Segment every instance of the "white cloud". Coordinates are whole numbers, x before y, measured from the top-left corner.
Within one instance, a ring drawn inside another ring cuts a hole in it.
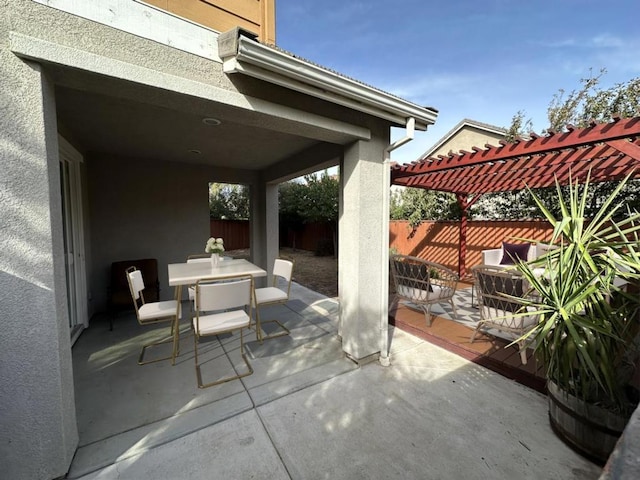
[[[383,89],[400,97],[419,103],[430,102],[435,98],[444,95],[460,95],[469,90],[478,80],[476,76],[471,75],[444,73],[440,74],[426,72],[418,76],[403,78],[399,76],[394,76],[393,78],[379,79],[377,84]]]
[[[625,48],[625,42],[620,38],[606,33],[595,36],[589,42],[590,46],[601,48],[608,48],[612,47],[617,48]]]
[[[535,43],[541,47],[552,48],[561,48],[581,46],[580,42],[576,41],[574,38],[568,38],[564,39],[548,41],[545,40],[541,41]]]

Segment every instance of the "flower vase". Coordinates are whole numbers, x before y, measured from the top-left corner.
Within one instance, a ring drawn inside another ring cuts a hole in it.
[[[217,253],[212,253],[211,256],[211,266],[213,267],[217,267],[219,263],[220,259],[219,258],[219,254]]]

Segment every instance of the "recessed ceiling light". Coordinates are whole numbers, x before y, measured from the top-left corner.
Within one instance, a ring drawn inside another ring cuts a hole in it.
[[[188,152],[193,154],[200,155],[202,152],[200,150],[196,149],[189,149]]]
[[[217,126],[221,124],[221,121],[215,118],[209,117],[207,117],[202,119],[202,123],[209,126]]]

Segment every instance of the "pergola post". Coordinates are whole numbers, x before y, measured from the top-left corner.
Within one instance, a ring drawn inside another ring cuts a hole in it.
[[[460,223],[459,240],[458,274],[461,279],[466,275],[466,248],[467,228],[468,218],[467,216],[469,204],[467,195],[456,194],[457,201],[462,210]]]

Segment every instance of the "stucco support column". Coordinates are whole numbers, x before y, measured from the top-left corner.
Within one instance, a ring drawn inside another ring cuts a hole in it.
[[[24,62],[10,52],[0,39],[0,104],[2,108],[0,127],[2,138],[0,145],[0,236],[3,245],[0,251],[0,289],[2,293],[0,339],[0,447],[1,478],[57,478],[67,472],[78,443],[68,314],[66,296],[61,197],[54,88],[43,73],[39,64]]]
[[[279,253],[279,234],[278,193],[278,184],[265,182],[261,180],[251,186],[250,207],[250,244],[252,261],[269,272],[268,282],[271,282],[271,273],[274,261]],[[260,279],[256,282],[261,285],[265,284],[264,279]]]
[[[383,231],[388,238],[388,218],[384,217],[385,208],[382,199],[382,186],[385,179],[384,150],[388,143],[388,129],[382,128],[372,140],[355,142],[345,149],[341,167],[342,183],[342,204],[339,222],[339,295],[341,307],[339,333],[342,338],[343,350],[348,356],[358,362],[367,361],[380,352],[381,319],[388,314],[388,297],[381,293],[387,290],[383,287],[383,282],[388,282],[388,249],[382,245]]]

